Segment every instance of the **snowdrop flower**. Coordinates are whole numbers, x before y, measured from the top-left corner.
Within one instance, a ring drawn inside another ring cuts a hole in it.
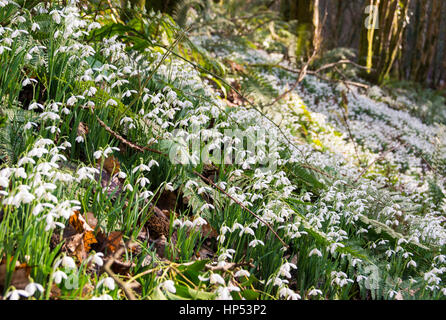
[[[103,151],[104,157],[109,157],[107,156],[115,151],[119,151],[118,152],[121,150],[117,147],[108,147]]]
[[[19,300],[21,296],[27,298],[30,296],[28,292],[25,290],[11,290],[5,297],[5,299],[14,300]]]
[[[169,292],[174,293],[176,292],[176,287],[175,289],[174,282],[171,280],[165,280],[160,286],[160,287]]]
[[[142,177],[138,179],[137,182],[138,183],[139,183],[141,187],[145,187],[146,183],[148,185],[150,184],[150,180],[144,177]]]
[[[50,14],[52,17],[53,21],[57,22],[56,23],[56,24],[60,24],[61,20],[61,16],[59,10],[52,10],[50,13]]]
[[[191,187],[192,185],[198,188],[198,186],[197,182],[193,181],[195,180],[190,180],[185,184],[185,188],[187,189],[191,189]]]
[[[216,300],[232,300],[232,297],[230,293],[231,290],[227,287],[219,287],[216,292],[217,292],[217,295]]]
[[[128,176],[127,175],[125,172],[121,171],[118,172],[118,176],[120,179],[124,179]]]
[[[15,170],[15,172],[14,176],[18,178],[26,179],[27,177],[26,171],[25,171],[23,167],[22,169],[21,167]],[[30,160],[34,161],[33,159]]]
[[[98,159],[102,157],[102,151],[100,150],[96,151],[95,151],[93,155],[95,159]]]
[[[36,163],[33,158],[31,158],[24,156],[26,157],[21,158],[17,163],[18,166],[20,167],[27,163],[36,164]]]
[[[227,249],[223,251],[224,252],[220,254],[218,258],[219,261],[223,261],[227,259],[231,259],[234,257],[231,255],[235,253],[235,250],[233,249]]]
[[[28,156],[33,157],[41,158],[43,155],[48,153],[48,150],[44,148],[34,148],[28,152]]]
[[[286,262],[286,263],[281,266],[279,270],[279,274],[288,278],[291,278],[291,274],[290,273],[291,269],[297,269],[297,266],[295,264]]]
[[[69,106],[74,106],[77,102],[78,101],[76,97],[77,96],[72,96],[67,100],[66,104]]]
[[[153,192],[147,190],[142,192],[138,195],[143,199],[146,199],[152,196],[153,196]]]
[[[35,102],[34,102],[30,104],[28,108],[28,110],[33,110],[39,108],[42,110],[44,109],[44,106],[42,104]]]
[[[256,239],[255,239],[253,240],[249,243],[250,248],[251,247],[255,247],[260,244],[262,246],[264,246],[264,242],[260,240]]]
[[[446,263],[446,255],[439,255],[435,257],[434,260],[439,262],[440,263]]]
[[[29,203],[35,199],[35,196],[28,191],[29,187],[30,186],[22,185],[20,186],[19,187],[19,191],[14,197],[11,204],[17,207],[19,207],[21,203],[25,204]]]
[[[362,262],[362,260],[360,259],[355,258],[353,259],[352,260],[352,265],[353,267],[357,265],[357,264]]]
[[[287,284],[290,282],[287,280],[283,280],[279,277],[275,277],[274,279],[273,286],[281,286],[283,284]],[[273,280],[271,279],[266,283],[268,284]]]
[[[129,117],[123,117],[120,122],[120,125],[122,125],[126,123],[132,123],[133,121],[133,119]]]
[[[137,172],[138,171],[150,171],[150,167],[146,165],[142,164],[141,164],[137,166],[132,170],[132,172],[133,174]]]
[[[9,179],[6,177],[0,175],[0,187],[5,188],[9,187]]]
[[[389,292],[389,297],[392,298],[398,294],[398,292],[394,290],[389,290],[388,294]]]
[[[94,175],[92,174],[99,174],[99,170],[98,170],[94,168],[87,167],[83,167],[79,169],[78,169],[76,173],[78,176],[77,181],[81,181],[85,179],[88,179],[94,181],[95,179]]]
[[[32,84],[32,82],[37,83],[37,80],[28,78],[24,78],[26,79],[22,82],[22,86],[24,87],[30,84]]]
[[[48,120],[48,119],[53,121],[61,119],[59,118],[61,117],[57,114],[53,112],[49,111],[50,112],[43,112],[40,116],[41,119],[44,120]]]
[[[65,256],[57,262],[56,261],[55,268],[57,268],[61,263],[63,267],[70,269],[75,269],[76,267],[76,265],[74,261],[71,257]]]
[[[368,279],[368,277],[366,276],[361,275],[357,275],[356,280],[358,282],[359,284],[359,282],[364,280],[364,281]]]
[[[60,129],[58,127],[54,126],[48,126],[50,127],[46,127],[45,130],[49,130],[50,132],[50,133],[54,134],[56,132],[60,133]]]
[[[250,274],[248,271],[244,270],[240,270],[236,272],[234,276],[237,277],[244,277],[242,276],[249,278]]]
[[[300,300],[301,298],[301,296],[285,286],[279,290],[279,296],[287,298],[287,300]]]
[[[107,107],[111,105],[112,106],[116,106],[119,104],[113,99],[109,99],[106,103],[105,107],[106,106]]]
[[[59,284],[61,283],[63,279],[67,279],[68,277],[63,271],[59,270],[57,270],[53,275],[54,282],[57,284]]]
[[[148,166],[150,170],[151,168],[151,167],[155,165],[159,167],[159,163],[155,160],[151,159],[153,160],[150,160]]]
[[[97,91],[97,88],[93,87],[90,87],[89,90],[88,88],[84,94],[86,94],[87,96],[91,96],[90,97],[95,95]]]
[[[322,253],[316,248],[314,248],[314,249],[310,251],[309,256],[310,257],[313,255],[318,255],[316,256],[322,257]]]
[[[94,264],[95,264],[100,267],[102,266],[104,262],[103,259],[104,254],[101,252],[97,252],[99,253],[95,253],[92,258]]]
[[[102,286],[103,285],[110,290],[114,290],[115,288],[115,283],[114,279],[110,277],[106,277],[98,282],[97,287],[98,288]]]
[[[34,33],[36,30],[40,30],[40,28],[39,24],[34,22],[32,25],[31,29]]]
[[[213,284],[218,284],[216,283],[223,285],[225,285],[225,280],[218,274],[212,273],[210,276],[210,283]]]
[[[138,92],[135,90],[126,90],[122,95],[123,99],[125,97],[129,97],[133,94]]]
[[[165,186],[166,190],[173,192],[174,190],[173,186],[171,182],[168,183],[167,182]]]
[[[37,124],[33,122],[28,122],[24,125],[24,129],[27,130],[31,129],[33,126],[36,127],[37,127]]]
[[[200,281],[205,282],[209,281],[209,278],[204,277],[200,275],[199,274],[198,278]]]
[[[84,140],[83,136],[77,136],[75,140],[77,143],[83,143],[84,141]]]
[[[11,51],[11,48],[5,46],[1,46],[0,44],[0,55],[4,53],[2,52],[6,51],[4,50]]]
[[[206,220],[201,217],[196,217],[198,218],[194,219],[193,223],[193,227],[199,226],[206,225],[208,224]]]
[[[318,289],[313,288],[313,289],[309,291],[308,295],[311,296],[322,295],[322,291]]]
[[[128,191],[133,192],[133,188],[130,184],[126,184],[123,189],[124,191]]]
[[[331,254],[335,254],[334,253],[337,248],[337,247],[341,247],[341,248],[345,247],[345,245],[341,243],[332,243],[329,248],[327,248],[330,252]]]
[[[97,22],[93,22],[91,23],[90,23],[88,27],[88,31],[92,31],[90,30],[101,28],[101,25]]]
[[[411,266],[415,268],[417,267],[417,265],[415,261],[414,260],[410,260],[407,264],[407,268],[409,268]]]
[[[240,231],[239,236],[240,237],[244,234],[249,234],[253,236],[255,236],[255,234],[253,230],[251,230],[253,229],[249,227],[245,227]]]
[[[38,291],[42,293],[44,292],[44,290],[43,286],[37,283],[31,282],[33,283],[29,283],[25,288],[25,291],[30,295],[28,296],[33,296],[36,291]]]
[[[203,211],[209,209],[214,209],[216,208],[212,205],[208,203],[204,204],[199,210],[199,211]]]
[[[183,222],[179,219],[175,219],[173,222],[173,228],[175,228],[179,226],[181,228],[183,226]]]

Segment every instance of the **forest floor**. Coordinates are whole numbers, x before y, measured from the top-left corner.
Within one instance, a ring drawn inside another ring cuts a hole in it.
[[[32,10],[18,9],[2,0],[12,12],[6,25],[0,27],[1,162],[0,187],[0,295],[9,299],[440,299],[445,299],[446,142],[444,98],[427,89],[415,89],[408,84],[391,82],[380,88],[364,81],[349,49],[336,49],[315,61],[301,82],[295,82],[303,72],[291,64],[278,46],[277,34],[261,28],[249,36],[229,36],[204,28],[185,35],[171,19],[153,14],[137,23],[120,24],[108,16],[84,15],[73,7]]]

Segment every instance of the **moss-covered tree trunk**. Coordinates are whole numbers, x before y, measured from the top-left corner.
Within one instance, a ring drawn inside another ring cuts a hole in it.
[[[367,72],[367,76],[372,82],[381,83],[388,76],[397,56],[398,50],[402,42],[410,0],[369,0],[364,9],[364,23],[362,27],[359,51],[359,62],[370,69]]]
[[[295,52],[296,58],[308,57],[316,49],[318,49],[321,39],[318,39],[319,32],[317,32],[320,27],[319,16],[319,0],[281,0],[281,11],[285,20],[297,20],[297,34],[295,48]]]

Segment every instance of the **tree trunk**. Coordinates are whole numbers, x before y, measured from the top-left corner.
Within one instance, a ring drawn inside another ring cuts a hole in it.
[[[320,28],[319,17],[319,0],[281,0],[281,10],[283,18],[287,21],[293,20],[297,20],[297,26],[295,43],[291,50],[294,51],[289,53],[292,58],[294,56],[298,59],[310,56],[313,51],[319,49],[321,39],[316,35],[320,35],[319,28]]]
[[[441,22],[441,14],[443,2],[442,0],[433,0],[429,1],[425,0],[420,0],[419,22],[416,37],[416,43],[414,55],[412,58],[412,65],[410,78],[411,80],[427,84],[429,79],[428,78],[434,59],[439,37],[439,30]]]
[[[372,81],[380,85],[389,74],[397,56],[397,52],[402,42],[410,0],[369,0],[364,10],[365,14],[364,25],[362,29],[359,53],[359,62],[368,68],[367,77]],[[367,7],[371,11],[365,11]]]

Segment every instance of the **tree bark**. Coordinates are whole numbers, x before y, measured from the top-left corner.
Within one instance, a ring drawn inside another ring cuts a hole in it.
[[[410,0],[371,0],[367,2],[367,6],[378,9],[378,15],[376,15],[374,10],[366,13],[366,6],[364,9],[365,15],[364,24],[362,28],[359,52],[359,62],[363,65],[369,68],[366,75],[370,80],[376,83],[381,84],[388,76],[397,56],[397,54],[402,42]]]

